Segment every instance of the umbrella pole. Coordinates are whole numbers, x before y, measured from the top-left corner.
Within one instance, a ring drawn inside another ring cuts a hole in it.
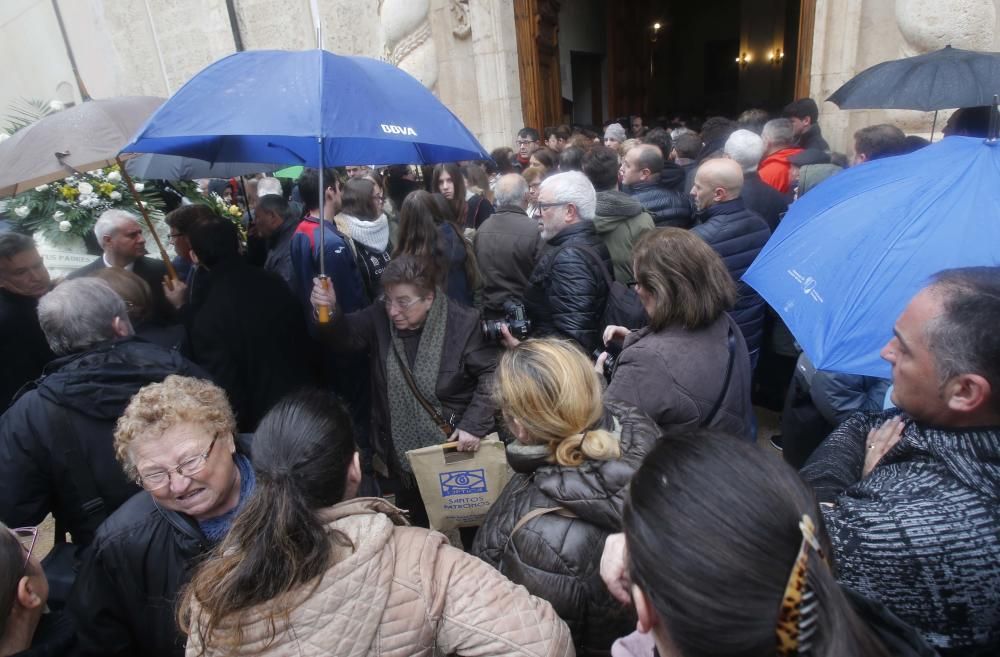
[[[167,270],[167,279],[166,283],[169,289],[173,291],[173,281],[177,280],[178,276],[162,243],[154,227],[146,209],[134,186],[133,181],[120,157],[116,155],[116,161],[119,165],[120,171],[132,195],[149,230],[155,241]]]
[[[936,123],[938,116],[938,110],[935,110],[932,124],[932,128],[929,141],[933,143],[934,134],[935,134]]]
[[[324,206],[325,194],[324,171],[323,140],[320,136],[317,140],[319,145],[319,160],[318,179],[319,197],[318,201],[319,225],[319,275],[320,285],[326,290],[330,284],[325,272],[325,211]],[[330,308],[320,305],[317,309],[317,318],[320,325],[330,322]]]

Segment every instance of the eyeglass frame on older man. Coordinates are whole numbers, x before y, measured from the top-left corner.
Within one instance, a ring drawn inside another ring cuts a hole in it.
[[[138,485],[148,491],[153,491],[161,489],[171,481],[171,473],[175,473],[186,478],[190,478],[204,470],[207,461],[219,437],[218,432],[213,438],[208,447],[204,452],[186,459],[178,465],[145,475],[138,475],[135,480]],[[161,483],[150,486],[145,481],[151,478],[157,478],[162,475],[166,477]]]
[[[23,566],[23,570],[26,571],[29,562],[38,537],[38,527],[19,527],[10,530],[18,541],[21,546],[26,552]],[[26,546],[22,539],[27,537],[22,537],[21,532],[29,534],[31,539],[29,544]]]

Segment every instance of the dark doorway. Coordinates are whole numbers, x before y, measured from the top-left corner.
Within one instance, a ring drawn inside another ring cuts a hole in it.
[[[606,22],[608,106],[604,119],[621,117],[637,112],[652,117],[682,113],[703,115],[710,113],[735,117],[744,109],[757,106],[775,113],[792,100],[796,82],[796,62],[799,51],[799,26],[805,0],[606,0],[603,4]],[[560,16],[560,38],[566,16],[572,12],[563,11]]]

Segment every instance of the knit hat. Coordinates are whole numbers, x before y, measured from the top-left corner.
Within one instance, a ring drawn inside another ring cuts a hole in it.
[[[612,123],[605,128],[604,139],[611,139],[620,142],[624,142],[627,138],[627,136],[624,127],[618,123]]]

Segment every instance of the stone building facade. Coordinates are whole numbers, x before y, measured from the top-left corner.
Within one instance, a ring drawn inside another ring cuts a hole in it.
[[[384,58],[414,75],[439,96],[489,149],[513,143],[516,132],[526,121],[557,123],[567,83],[558,79],[572,74],[558,36],[564,22],[596,3],[592,0],[286,0],[280,3],[262,0],[57,0],[81,80],[93,98],[135,94],[167,96],[208,63],[240,49],[304,49],[316,46],[315,21],[323,22],[323,47],[335,52]],[[930,115],[918,112],[842,111],[822,100],[859,71],[882,61],[933,50],[946,45],[981,50],[1000,50],[1000,0],[789,0],[802,4],[796,59],[796,91],[808,93],[820,103],[823,130],[836,150],[849,151],[854,129],[884,120],[899,123],[907,132],[930,132]],[[79,102],[80,94],[50,0],[5,0],[0,6],[0,55],[5,63],[4,85],[0,85],[0,109],[21,97]],[[743,2],[745,12],[759,4]],[[274,90],[261,89],[262,99]]]

